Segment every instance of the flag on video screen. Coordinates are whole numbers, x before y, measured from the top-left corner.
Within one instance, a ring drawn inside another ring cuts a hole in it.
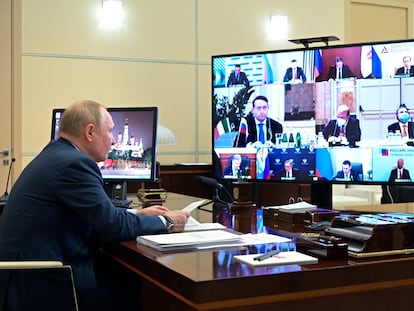
[[[214,135],[216,139],[222,135],[222,134],[230,132],[231,129],[230,126],[229,118],[223,118],[225,119],[221,119],[216,126],[214,131]]]
[[[362,46],[361,51],[361,73],[364,79],[365,78],[371,76],[377,78],[381,78],[382,76],[382,66],[381,61],[373,46]]]
[[[315,50],[314,57],[314,77],[315,79],[321,74],[323,69],[322,60],[322,51],[320,50]]]
[[[384,156],[389,156],[389,150],[385,148],[384,148],[382,149],[381,150],[381,155]]]
[[[329,180],[332,179],[333,173],[331,158],[329,151],[325,148],[319,148],[321,149],[316,149],[316,176],[319,178],[324,178]]]
[[[256,171],[256,178],[259,179],[270,179],[270,165],[268,155],[268,148],[266,147],[259,147],[258,149],[257,147],[256,162],[256,166],[257,164]]]
[[[239,131],[241,134],[245,134],[247,137],[248,133],[247,120],[245,118],[241,118],[240,122],[240,126]]]
[[[264,54],[263,59],[263,66],[264,74],[263,79],[266,83],[270,84],[274,82],[273,71],[271,65],[267,56],[267,54]]]

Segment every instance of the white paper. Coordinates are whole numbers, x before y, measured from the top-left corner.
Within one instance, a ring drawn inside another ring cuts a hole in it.
[[[269,266],[283,265],[302,264],[313,264],[318,263],[318,259],[314,257],[301,253],[294,251],[287,252],[281,252],[269,258],[260,261],[253,259],[261,254],[238,255],[233,257],[235,260],[249,265],[254,267]]]
[[[242,241],[243,241],[249,245],[263,244],[276,243],[283,243],[292,241],[291,239],[284,237],[276,235],[264,233],[253,234],[249,233],[248,234],[244,234],[242,237]]]
[[[172,250],[197,248],[197,247],[217,245],[228,245],[239,244],[240,242],[241,235],[223,230],[211,230],[207,231],[194,231],[170,234],[146,235],[137,237],[137,242],[160,250]]]
[[[203,199],[205,200],[196,201],[189,204],[181,210],[184,211],[186,211],[190,213],[196,209],[197,209],[197,207],[201,205],[208,200]]]

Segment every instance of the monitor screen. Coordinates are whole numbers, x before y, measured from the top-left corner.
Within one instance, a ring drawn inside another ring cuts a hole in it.
[[[102,175],[105,181],[113,181],[117,182],[130,181],[154,181],[156,178],[156,142],[158,109],[155,107],[130,107],[126,108],[108,108],[115,125],[113,132],[115,142],[110,149],[106,160],[101,162],[97,163],[101,170]],[[54,109],[52,113],[52,124],[51,139],[58,139],[60,121],[65,109]]]
[[[414,107],[414,55],[414,40],[402,40],[359,44],[301,48],[297,49],[242,53],[212,56],[212,155],[215,178],[221,180],[245,180],[316,183],[320,182],[381,184],[388,183],[411,184],[414,171],[414,125],[410,112]]]

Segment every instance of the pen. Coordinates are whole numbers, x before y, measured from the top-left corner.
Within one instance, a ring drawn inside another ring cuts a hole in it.
[[[260,261],[270,258],[279,253],[279,251],[278,250],[275,250],[271,251],[267,253],[260,255],[256,257],[254,257],[254,260]]]

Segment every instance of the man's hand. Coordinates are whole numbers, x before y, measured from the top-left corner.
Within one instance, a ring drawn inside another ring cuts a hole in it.
[[[137,210],[137,214],[140,215],[155,216],[162,215],[169,211],[169,210],[167,207],[159,205],[153,205],[139,210]]]
[[[190,215],[188,212],[180,210],[172,210],[165,213],[164,214],[168,216],[173,220],[174,224],[174,231],[172,232],[182,232],[184,229],[185,224],[186,224],[188,219]]]

